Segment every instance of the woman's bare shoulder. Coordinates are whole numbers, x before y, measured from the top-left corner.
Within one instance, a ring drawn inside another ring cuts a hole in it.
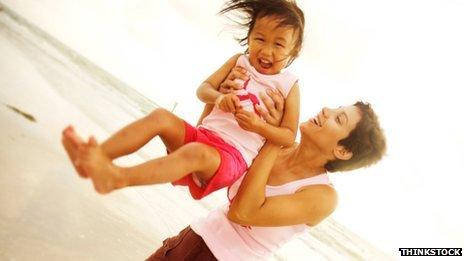
[[[337,200],[338,196],[337,192],[334,187],[328,184],[319,184],[315,185],[310,185],[304,186],[300,188],[295,192],[298,193],[303,193],[307,196],[312,197],[323,198],[329,200],[329,203],[332,202],[336,203],[336,198]]]
[[[338,196],[337,192],[333,186],[329,185],[321,184],[316,185],[311,185],[305,186],[299,189],[296,193],[300,194],[304,194],[304,198],[307,199],[306,203],[309,207],[317,212],[314,218],[314,221],[307,225],[313,226],[328,217],[336,208],[338,201]]]

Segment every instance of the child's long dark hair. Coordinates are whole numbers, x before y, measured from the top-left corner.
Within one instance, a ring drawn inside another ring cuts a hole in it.
[[[236,21],[240,25],[247,28],[248,30],[246,37],[240,38],[237,39],[242,46],[246,46],[250,33],[254,26],[257,19],[268,16],[274,16],[281,20],[280,21],[279,26],[289,26],[293,28],[297,31],[297,37],[294,48],[291,53],[291,58],[288,65],[297,57],[302,47],[305,22],[304,14],[294,1],[281,0],[229,0],[218,14],[224,14],[234,10],[244,15],[239,17],[244,20],[240,22]]]

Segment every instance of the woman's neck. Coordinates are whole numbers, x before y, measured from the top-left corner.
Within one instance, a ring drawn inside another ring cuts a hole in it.
[[[295,144],[293,147],[282,149],[277,159],[275,164],[275,168],[278,173],[276,173],[277,175],[281,174],[286,173],[285,176],[289,179],[295,179],[307,178],[319,175],[326,172],[324,166],[327,159],[320,153],[316,150],[300,144]]]

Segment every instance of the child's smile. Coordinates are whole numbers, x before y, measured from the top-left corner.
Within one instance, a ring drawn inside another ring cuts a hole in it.
[[[259,73],[268,75],[277,74],[284,68],[285,68],[292,55],[293,50],[295,46],[295,31],[292,27],[280,25],[281,20],[273,16],[268,16],[257,19],[248,39],[250,62],[252,65]]]
[[[273,63],[267,59],[263,58],[259,58],[258,61],[260,66],[264,69],[269,69],[271,68]]]

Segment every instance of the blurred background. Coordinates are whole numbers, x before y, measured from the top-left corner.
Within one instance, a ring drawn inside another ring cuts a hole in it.
[[[289,69],[300,76],[301,102],[301,121],[313,117],[324,106],[335,107],[361,100],[370,102],[378,114],[388,139],[388,154],[382,162],[370,168],[348,173],[337,173],[330,175],[339,193],[339,205],[332,217],[385,252],[397,257],[399,247],[464,247],[464,215],[462,209],[464,174],[464,111],[462,105],[464,82],[464,2],[459,0],[372,0],[330,1],[299,0],[299,4],[305,13],[307,22],[304,47],[299,57]],[[194,124],[204,106],[195,96],[196,87],[231,56],[245,50],[233,39],[236,30],[226,18],[217,15],[224,1],[216,0],[181,0],[161,1],[139,0],[2,0],[0,1],[33,24],[161,106],[169,109]]]

